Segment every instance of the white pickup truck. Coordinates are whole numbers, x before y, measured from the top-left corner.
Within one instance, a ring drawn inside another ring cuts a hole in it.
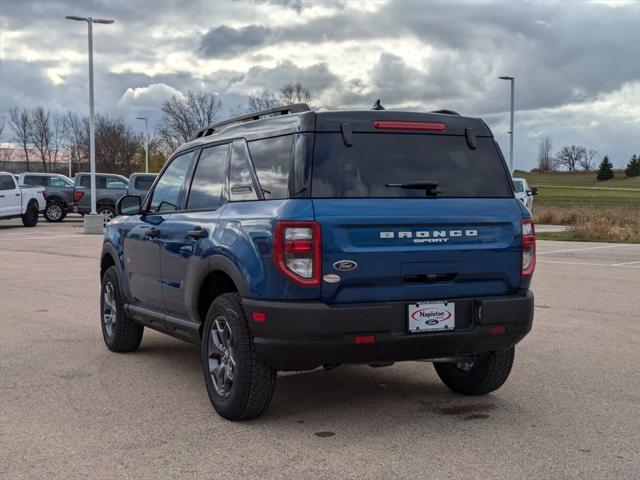
[[[20,187],[16,181],[13,174],[6,172],[0,172],[0,219],[7,219],[20,217],[24,226],[29,227],[35,226],[38,221],[38,213],[44,210],[46,203],[44,195],[45,189],[41,187]]]

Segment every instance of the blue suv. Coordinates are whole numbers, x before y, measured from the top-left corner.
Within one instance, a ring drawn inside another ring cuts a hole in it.
[[[510,374],[516,345],[531,329],[534,309],[530,286],[535,265],[535,236],[530,212],[515,198],[512,180],[498,146],[485,122],[449,111],[422,113],[383,110],[314,112],[301,103],[239,117],[204,128],[173,154],[145,197],[126,195],[116,204],[119,216],[107,225],[101,259],[101,324],[106,347],[115,352],[135,351],[140,344],[145,326],[201,346],[205,384],[214,409],[226,419],[241,420],[258,416],[266,410],[274,393],[277,371],[305,370],[347,363],[380,366],[398,361],[431,360],[441,380],[453,391],[467,395],[482,395],[498,389]]]

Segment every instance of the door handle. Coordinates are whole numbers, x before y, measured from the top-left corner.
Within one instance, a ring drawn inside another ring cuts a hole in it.
[[[149,237],[158,237],[160,234],[160,230],[156,228],[152,227],[145,231],[145,235]]]
[[[187,231],[186,236],[190,238],[199,239],[207,237],[207,231],[198,226],[193,230]]]
[[[4,198],[6,196],[4,195],[0,195],[0,198]]]
[[[20,193],[16,193],[15,196],[20,196]]]

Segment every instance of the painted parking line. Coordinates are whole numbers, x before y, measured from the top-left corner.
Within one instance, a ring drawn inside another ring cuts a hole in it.
[[[584,251],[601,249],[616,248],[628,246],[634,244],[619,244],[615,245],[611,245],[591,247],[578,248],[546,251],[538,251],[537,255],[546,254],[565,253],[570,252]]]
[[[72,238],[85,237],[90,238],[98,235],[77,234],[72,235],[67,235],[51,236],[29,237],[8,236],[4,237],[0,236],[0,242],[5,239],[16,240],[44,240],[51,239]]]
[[[640,265],[640,260],[636,261],[625,262],[613,264],[610,266],[629,266],[636,265],[636,264]]]
[[[538,263],[560,264],[569,265],[581,265],[590,266],[607,267],[630,268],[640,268],[640,262],[627,262],[620,264],[593,263],[587,262],[574,262],[560,261],[542,260],[538,260],[537,264]]]

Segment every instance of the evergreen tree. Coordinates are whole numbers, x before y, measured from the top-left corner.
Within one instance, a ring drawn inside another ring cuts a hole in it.
[[[599,166],[597,177],[597,181],[603,181],[608,180],[614,177],[613,166],[611,162],[609,161],[608,156],[605,156]]]
[[[633,154],[625,170],[625,176],[630,177],[640,176],[640,155]]]

